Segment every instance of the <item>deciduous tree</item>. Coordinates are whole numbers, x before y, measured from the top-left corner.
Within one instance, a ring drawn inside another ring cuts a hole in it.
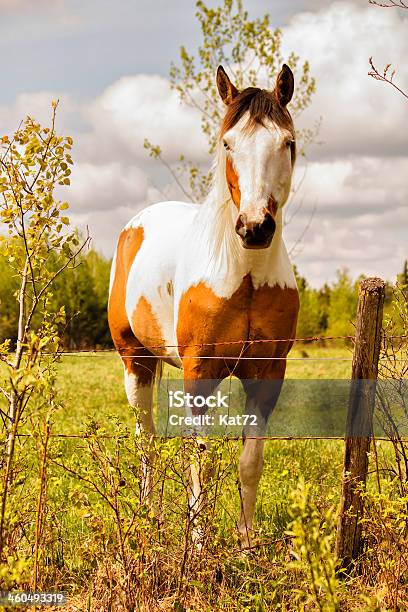
[[[1,254],[12,272],[12,285],[16,287],[15,295],[17,302],[17,328],[12,335],[16,339],[15,348],[8,338],[0,346],[0,359],[3,363],[0,382],[1,414],[3,425],[0,434],[2,449],[0,495],[0,558],[7,548],[7,524],[12,522],[7,506],[9,488],[14,476],[15,456],[19,431],[25,420],[34,414],[39,414],[42,408],[50,411],[55,404],[53,363],[57,360],[60,343],[58,328],[65,319],[64,308],[51,309],[54,282],[67,268],[75,266],[75,259],[88,243],[87,237],[81,244],[75,231],[69,229],[70,222],[66,214],[68,203],[59,199],[55,191],[70,184],[72,138],[57,135],[55,127],[57,102],[53,102],[51,127],[44,127],[28,116],[12,137],[4,136],[0,142],[0,219],[7,233],[0,236]]]
[[[162,150],[159,144],[153,144],[146,139],[145,146],[151,156],[166,165],[172,174],[173,178],[188,200],[197,201],[203,200],[207,194],[211,180],[211,173],[208,169],[211,157],[215,149],[219,127],[224,111],[223,106],[216,89],[215,76],[218,65],[222,64],[228,71],[239,89],[250,86],[259,86],[269,89],[274,87],[276,76],[284,61],[290,66],[296,77],[295,93],[290,106],[291,112],[295,117],[308,106],[315,90],[315,81],[310,72],[309,61],[302,60],[294,52],[284,59],[281,48],[282,34],[281,29],[272,27],[269,14],[251,20],[241,0],[224,0],[218,7],[212,8],[202,0],[196,3],[197,10],[196,14],[201,30],[201,42],[195,56],[182,46],[180,50],[179,65],[171,64],[170,77],[172,88],[179,93],[181,102],[197,110],[201,121],[201,128],[207,140],[209,159],[209,163],[201,167],[181,154],[176,168],[166,162],[166,151]],[[303,146],[298,147],[301,151],[306,143],[314,136],[315,131],[311,129],[302,131],[299,136]]]

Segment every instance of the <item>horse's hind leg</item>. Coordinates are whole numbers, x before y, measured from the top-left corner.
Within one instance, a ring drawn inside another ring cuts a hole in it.
[[[153,419],[153,408],[152,404],[153,390],[157,359],[148,355],[144,358],[129,356],[124,356],[122,352],[122,359],[124,367],[125,390],[129,404],[137,410],[137,416],[136,435],[140,435],[143,431],[148,434],[148,439],[146,448],[142,446],[143,452],[141,459],[142,471],[142,478],[141,497],[150,503],[152,498],[153,486],[154,441],[155,429]],[[135,353],[135,349],[126,352]],[[136,354],[140,354],[140,347]]]

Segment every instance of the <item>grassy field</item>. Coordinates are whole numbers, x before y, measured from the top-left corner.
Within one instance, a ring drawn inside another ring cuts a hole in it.
[[[206,460],[192,446],[192,441],[174,440],[163,441],[156,446],[156,481],[153,509],[141,501],[140,474],[147,443],[134,438],[135,417],[127,403],[123,385],[122,365],[115,354],[101,353],[93,355],[65,355],[57,368],[57,395],[62,405],[53,415],[52,433],[47,450],[46,500],[43,504],[39,585],[44,589],[66,589],[71,595],[68,611],[174,610],[178,611],[245,610],[249,611],[314,609],[327,610],[381,609],[385,591],[379,596],[372,578],[361,581],[340,582],[335,576],[334,539],[341,485],[343,442],[339,440],[271,440],[266,442],[264,472],[259,488],[252,552],[243,552],[235,528],[240,503],[237,464],[242,445],[240,441],[217,441]],[[23,529],[20,546],[23,568],[13,585],[26,584],[24,575],[30,575],[36,498],[39,485],[38,473],[43,457],[43,435],[40,428],[28,438],[22,439],[20,451],[22,478],[16,482],[13,492],[13,507],[18,510]],[[351,351],[344,347],[330,348],[307,345],[293,349],[287,371],[288,379],[328,380],[348,378],[351,370]],[[215,465],[215,476],[208,485],[208,502],[202,517],[207,539],[200,553],[191,546],[186,468],[191,457]],[[389,465],[391,458],[389,445],[377,443],[378,461]],[[371,473],[367,489],[375,494],[377,479]],[[180,375],[167,368],[163,376]]]
[[[116,414],[127,426],[132,426],[134,419],[132,412],[128,407],[123,382],[123,369],[119,358],[115,353],[103,353],[64,355],[58,369],[58,387],[64,408],[58,415],[56,426],[58,432],[67,434],[80,433],[86,419],[94,419],[109,428],[108,415]],[[333,348],[308,346],[300,348],[295,348],[291,351],[286,374],[287,379],[332,379],[349,378],[351,370],[351,350],[343,347]],[[167,375],[177,377],[181,376],[179,369],[166,366],[163,373],[165,379]],[[332,360],[339,357],[340,361]]]

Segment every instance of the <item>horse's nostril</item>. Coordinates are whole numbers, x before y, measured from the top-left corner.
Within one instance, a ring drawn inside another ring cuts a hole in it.
[[[276,226],[275,222],[271,214],[268,211],[261,222],[250,221],[245,213],[241,213],[238,217],[235,228],[236,232],[241,238],[244,244],[245,248],[264,248],[261,246],[268,246],[275,232]]]
[[[243,236],[245,236],[246,230],[245,226],[246,222],[246,215],[241,213],[238,217],[236,224],[235,229],[237,233]]]
[[[276,224],[275,221],[270,213],[267,213],[260,227],[261,231],[268,235],[270,235],[274,233],[276,228]]]

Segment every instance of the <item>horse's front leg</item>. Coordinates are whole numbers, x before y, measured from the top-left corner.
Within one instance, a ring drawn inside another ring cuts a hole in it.
[[[200,417],[200,423],[192,426],[194,444],[191,462],[189,468],[189,485],[190,489],[189,502],[189,511],[192,527],[191,532],[193,541],[200,550],[202,548],[205,537],[205,520],[204,516],[209,502],[208,497],[208,491],[214,471],[214,463],[211,457],[211,440],[209,439],[210,429],[203,421],[207,413],[207,408],[194,406],[187,410],[187,416]],[[192,378],[191,370],[184,373],[189,377],[184,379],[184,391],[195,398],[200,398],[202,403],[213,393],[220,380]]]
[[[240,493],[241,506],[238,527],[241,536],[241,540],[244,548],[249,548],[251,545],[253,521],[255,510],[258,485],[262,475],[264,458],[264,446],[267,420],[277,401],[283,381],[279,377],[282,373],[279,371],[273,376],[274,380],[243,381],[244,388],[247,396],[246,407],[247,422],[243,429],[244,446],[239,463]]]

